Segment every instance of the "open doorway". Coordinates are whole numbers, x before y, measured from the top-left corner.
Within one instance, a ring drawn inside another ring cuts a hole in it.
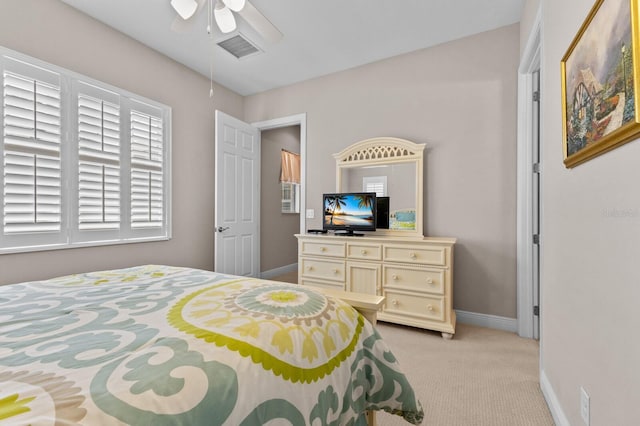
[[[297,240],[294,235],[300,231],[300,183],[281,182],[282,156],[289,155],[294,158],[299,158],[300,152],[300,125],[284,126],[261,131],[260,222],[260,277],[269,279],[276,278],[292,282],[297,282]],[[277,250],[272,249],[277,246]]]
[[[300,154],[300,178],[298,207],[299,211],[298,215],[287,214],[288,218],[282,218],[289,222],[286,231],[276,228],[265,214],[261,214],[261,243],[260,258],[261,262],[261,277],[268,279],[277,279],[290,282],[297,282],[297,241],[293,234],[298,233],[304,233],[306,228],[306,113],[289,116],[253,123],[251,124],[261,131],[261,138],[283,138],[295,147],[296,138],[298,145],[298,151],[291,150]],[[286,255],[273,257],[271,252],[276,252],[280,250],[280,246],[273,240],[268,239],[274,233],[282,234],[275,241],[283,240],[282,244],[286,245]],[[278,152],[277,158],[279,162],[279,154],[278,142],[275,146],[263,145],[268,149],[275,148]],[[261,212],[262,210],[262,198],[269,195],[261,189]],[[280,165],[278,162],[275,172],[276,177],[280,170]],[[298,224],[297,231],[291,222]],[[273,250],[273,247],[278,247],[278,250]],[[263,231],[263,227],[270,228]],[[275,185],[279,184],[275,179]],[[263,259],[266,265],[262,265]]]

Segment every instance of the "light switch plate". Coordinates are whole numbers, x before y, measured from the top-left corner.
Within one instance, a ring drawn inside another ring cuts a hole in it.
[[[314,209],[307,209],[306,212],[306,218],[311,219],[313,219],[315,217],[315,213]]]

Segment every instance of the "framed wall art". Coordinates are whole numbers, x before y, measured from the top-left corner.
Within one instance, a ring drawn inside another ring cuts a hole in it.
[[[638,30],[638,0],[597,0],[561,61],[562,111],[564,163],[566,167],[573,167],[640,136],[640,122],[638,96],[640,96],[638,54],[640,40]]]

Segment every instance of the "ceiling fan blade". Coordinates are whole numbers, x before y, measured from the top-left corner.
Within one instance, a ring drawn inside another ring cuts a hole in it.
[[[243,9],[238,14],[264,38],[271,43],[276,43],[284,36],[261,12],[256,9],[250,1],[247,1]]]
[[[175,17],[170,27],[171,31],[178,33],[182,33],[187,32],[193,29],[195,20],[194,18],[206,4],[207,0],[196,0],[198,4],[196,10],[192,16],[188,19],[183,19],[179,14]]]
[[[179,15],[183,19],[188,19],[197,11],[198,3],[194,0],[171,0],[171,5],[173,8]]]
[[[237,27],[235,18],[232,12],[228,7],[221,3],[217,3],[214,12],[214,17],[217,25],[221,32],[225,34],[234,31]]]
[[[222,1],[228,8],[234,12],[238,12],[243,9],[246,3],[246,0],[222,0]]]

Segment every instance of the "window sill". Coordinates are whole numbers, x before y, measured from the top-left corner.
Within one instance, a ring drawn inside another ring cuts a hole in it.
[[[7,254],[16,254],[33,252],[80,248],[100,247],[103,246],[129,244],[152,242],[168,241],[172,239],[170,235],[168,236],[151,237],[126,239],[120,240],[96,241],[77,243],[68,243],[19,247],[7,248],[0,248],[0,255]]]

